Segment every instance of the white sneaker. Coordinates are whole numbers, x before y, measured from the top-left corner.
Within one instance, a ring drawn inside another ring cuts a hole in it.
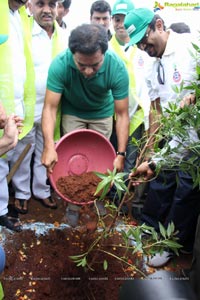
[[[151,267],[161,267],[167,264],[170,259],[174,256],[173,253],[166,251],[165,250],[162,254],[158,253],[151,257],[147,257],[146,260],[146,264]]]

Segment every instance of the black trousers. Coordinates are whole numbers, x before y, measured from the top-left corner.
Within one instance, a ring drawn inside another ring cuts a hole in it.
[[[183,245],[185,249],[189,251],[193,249],[193,246],[198,215],[200,200],[200,192],[198,188],[193,189],[193,181],[190,174],[180,171],[166,171],[159,174],[157,178],[150,183],[147,198],[143,210],[141,218],[142,222],[154,227],[158,231],[158,222],[161,222],[166,228],[169,222],[173,222],[178,231],[179,243]]]
[[[197,299],[200,299],[200,214],[198,218],[198,223],[197,223],[195,239],[193,251],[193,257],[191,269],[190,274],[190,281],[191,285],[197,296]]]

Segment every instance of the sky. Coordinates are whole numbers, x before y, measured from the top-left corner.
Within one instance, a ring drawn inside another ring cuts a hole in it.
[[[191,30],[194,31],[200,30],[200,10],[193,10],[193,6],[200,6],[200,1],[193,0],[186,1],[188,0],[172,0],[168,2],[160,0],[162,1],[156,2],[162,5],[165,8],[156,12],[164,19],[166,26],[168,26],[173,22],[178,22],[182,21],[186,23],[190,26]],[[89,23],[90,19],[90,8],[94,0],[72,0],[72,4],[71,4],[69,13],[66,17],[65,20],[68,26],[69,31],[79,25],[83,23]],[[156,1],[152,0],[132,0],[136,8],[143,7],[150,8],[152,11],[155,5]],[[110,3],[112,9],[115,0],[107,0],[108,3]],[[173,5],[177,5],[176,10]]]

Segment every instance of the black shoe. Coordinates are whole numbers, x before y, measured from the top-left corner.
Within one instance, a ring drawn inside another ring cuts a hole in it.
[[[14,206],[14,204],[9,204],[8,207],[8,215],[7,213],[8,217],[11,217],[17,219],[19,218],[19,214],[16,210]]]
[[[6,215],[0,216],[0,225],[5,227],[13,231],[19,232],[22,231],[22,226],[20,225],[15,225],[19,223],[19,221],[17,219],[10,217],[9,218],[7,214]]]

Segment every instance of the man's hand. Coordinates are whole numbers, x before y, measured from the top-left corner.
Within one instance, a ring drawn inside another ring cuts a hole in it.
[[[180,103],[180,107],[183,108],[185,106],[187,106],[195,104],[196,100],[196,98],[195,94],[189,94],[185,96]]]
[[[47,168],[47,175],[49,176],[53,171],[53,169],[58,160],[57,152],[56,151],[54,147],[50,147],[52,148],[44,148],[44,152],[43,150],[41,161],[43,165]]]
[[[15,121],[13,116],[9,116],[6,120],[6,122],[4,128],[4,132],[2,137],[0,140],[0,155],[4,154],[5,153],[16,146],[18,139],[19,130],[18,129]]]
[[[121,155],[117,155],[113,163],[114,168],[116,168],[117,172],[123,172],[124,168],[124,165],[125,157]]]
[[[0,129],[4,129],[5,125],[6,127],[7,117],[6,112],[2,104],[0,102]],[[23,125],[23,120],[22,118],[17,116],[17,115],[12,114],[10,118],[12,118],[15,122],[19,132],[19,134],[21,133]]]
[[[149,166],[148,161],[146,161],[139,165],[139,166],[135,171],[129,174],[129,179],[132,181],[132,185],[135,186],[139,185],[145,181],[147,181],[153,177],[155,173],[151,170]]]

